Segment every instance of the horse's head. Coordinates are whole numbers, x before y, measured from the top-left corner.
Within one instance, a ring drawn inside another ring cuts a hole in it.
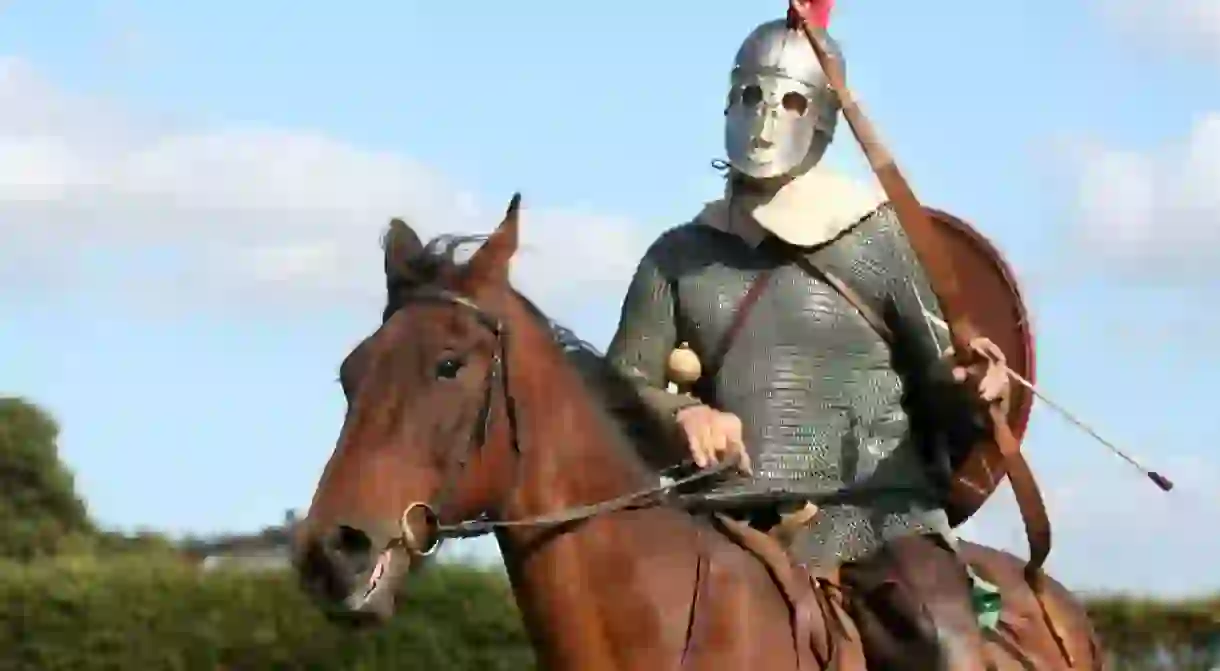
[[[510,261],[517,248],[520,194],[514,196],[501,224],[464,265],[440,258],[444,252],[424,249],[407,226],[393,223],[385,241],[387,282],[390,298],[383,324],[345,358],[339,372],[348,407],[338,442],[323,472],[296,543],[296,564],[305,588],[333,613],[384,621],[393,613],[395,592],[413,564],[418,564],[438,543],[438,527],[499,512],[509,494],[516,461],[516,437],[507,370],[507,348],[514,321],[523,314],[508,281]]]

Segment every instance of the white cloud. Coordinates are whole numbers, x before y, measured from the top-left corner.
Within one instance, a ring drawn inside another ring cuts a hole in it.
[[[1184,141],[1149,152],[1142,152],[1083,144],[1075,146],[1069,157],[1075,181],[1074,202],[1077,242],[1108,261],[1125,263],[1127,270],[1155,267],[1156,274],[1176,278],[1202,270],[1209,271],[1220,256],[1220,159],[1220,111],[1201,116]],[[1164,262],[1149,266],[1148,261]]]
[[[1197,55],[1220,64],[1220,4],[1213,0],[1161,0],[1157,2],[1142,0],[1093,0],[1102,15],[1124,34],[1126,38],[1136,40],[1141,46],[1154,49],[1159,53],[1174,51]]]
[[[316,133],[249,127],[185,129],[154,125],[139,115],[53,89],[21,60],[0,60],[0,269],[7,286],[31,290],[119,289],[146,301],[172,298],[175,304],[261,305],[380,298],[378,237],[391,216],[404,216],[425,236],[445,232],[487,232],[497,223],[506,199],[483,203],[423,165],[396,154],[364,150]],[[648,239],[632,222],[583,212],[531,209],[527,191],[517,278],[525,290],[549,307],[602,290],[608,306],[622,288]]]

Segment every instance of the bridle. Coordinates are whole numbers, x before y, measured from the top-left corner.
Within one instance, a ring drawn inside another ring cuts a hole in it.
[[[498,390],[502,403],[512,452],[519,460],[522,455],[515,399],[511,392],[507,358],[509,333],[504,322],[467,297],[450,290],[417,290],[407,296],[400,309],[412,303],[441,303],[468,311],[495,339],[495,350],[483,384],[481,404],[470,438],[444,467],[442,485],[433,502],[417,501],[409,504],[402,512],[399,522],[399,537],[392,541],[412,555],[427,556],[434,554],[447,539],[478,537],[499,529],[533,527],[549,527],[586,520],[603,514],[655,506],[663,503],[668,495],[688,485],[720,474],[733,467],[733,462],[725,460],[716,465],[673,480],[607,500],[526,518],[511,520],[499,519],[488,509],[473,518],[450,524],[442,523],[444,507],[455,491],[471,456],[483,448],[492,429],[493,406]],[[429,530],[422,538],[411,527],[410,516],[417,509],[423,509]],[[689,469],[688,463],[673,468]]]

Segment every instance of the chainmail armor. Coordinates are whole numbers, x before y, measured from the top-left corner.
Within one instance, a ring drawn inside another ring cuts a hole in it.
[[[924,308],[939,315],[936,300],[890,207],[883,206],[838,238],[809,252],[812,261],[850,284],[887,322],[896,340],[893,350],[846,299],[825,283],[730,234],[693,222],[666,231],[651,247],[640,264],[624,302],[621,324],[607,352],[613,364],[637,381],[657,411],[671,414],[685,404],[682,397],[664,393],[666,359],[675,345],[686,340],[705,363],[720,342],[752,280],[766,267],[778,266],[713,378],[707,381],[708,404],[741,417],[754,475],[720,482],[701,494],[706,501],[726,509],[803,498],[818,501],[822,512],[793,549],[805,561],[824,566],[862,558],[890,539],[913,533],[951,533],[943,507],[943,476],[924,428],[929,422],[952,421],[971,411],[940,358],[942,347],[924,316]]]

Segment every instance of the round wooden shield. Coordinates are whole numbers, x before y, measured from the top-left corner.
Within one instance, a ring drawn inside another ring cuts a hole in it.
[[[1035,382],[1035,353],[1033,332],[1026,306],[1011,268],[991,242],[968,223],[946,212],[931,208],[925,208],[937,229],[943,233],[942,242],[953,261],[967,310],[980,333],[995,342],[1005,353],[1009,367],[1030,382]],[[950,489],[948,511],[951,524],[956,527],[966,521],[984,504],[1007,475],[1002,456],[993,440],[988,439],[952,457],[953,476]],[[1018,442],[1024,437],[1034,400],[1032,392],[1022,384],[1013,381],[1009,425]]]

